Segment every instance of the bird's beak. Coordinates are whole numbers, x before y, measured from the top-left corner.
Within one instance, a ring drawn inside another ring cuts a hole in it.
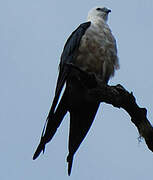
[[[108,15],[111,11],[109,8],[107,11],[107,13]]]

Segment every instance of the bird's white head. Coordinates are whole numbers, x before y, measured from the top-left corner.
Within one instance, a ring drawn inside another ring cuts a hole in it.
[[[107,22],[108,18],[108,14],[112,11],[111,10],[106,8],[107,7],[98,7],[91,9],[88,14],[87,20],[93,22],[97,22],[95,21],[101,20],[105,22]]]

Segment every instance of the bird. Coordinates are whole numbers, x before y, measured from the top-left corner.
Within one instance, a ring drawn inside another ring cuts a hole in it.
[[[34,154],[33,159],[34,160],[39,156],[42,150],[44,154],[46,144],[51,141],[53,137],[68,111],[70,115],[70,124],[69,135],[68,150],[69,152],[67,157],[68,169],[68,175],[72,174],[71,173],[74,156],[80,145],[86,136],[95,118],[98,109],[100,104],[99,102],[93,102],[89,101],[86,97],[86,91],[83,85],[73,74],[68,64],[72,64],[77,67],[81,70],[87,73],[92,73],[96,78],[100,79],[102,83],[107,84],[110,78],[114,76],[115,70],[119,69],[119,60],[118,56],[116,40],[107,22],[108,20],[108,16],[111,10],[105,7],[99,7],[92,8],[88,13],[87,21],[79,25],[71,34],[67,40],[64,46],[63,51],[61,55],[59,66],[59,73],[56,86],[54,98],[47,118],[45,123],[40,142]],[[60,99],[61,93],[63,88],[65,88],[61,98]]]

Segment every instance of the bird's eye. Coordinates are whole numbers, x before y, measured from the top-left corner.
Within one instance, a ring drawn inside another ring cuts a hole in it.
[[[95,10],[100,11],[101,11],[101,8],[98,8]]]

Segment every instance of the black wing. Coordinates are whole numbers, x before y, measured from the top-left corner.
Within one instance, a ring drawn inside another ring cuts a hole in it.
[[[87,22],[82,24],[73,32],[72,33],[68,39],[64,47],[61,57],[61,61],[59,67],[59,74],[56,87],[55,96],[52,105],[51,110],[49,114],[54,112],[56,106],[62,89],[70,71],[68,66],[64,65],[67,63],[73,63],[75,59],[80,43],[82,37],[85,33],[85,32],[89,26],[90,26],[91,22]]]
[[[54,135],[59,125],[59,123],[55,123],[54,119],[55,109],[59,99],[60,94],[68,76],[70,72],[70,70],[66,63],[73,63],[75,59],[80,43],[82,37],[85,33],[88,27],[90,26],[91,22],[87,22],[82,24],[70,35],[64,47],[61,57],[61,59],[59,67],[59,74],[56,87],[55,94],[51,108],[46,121],[42,134],[41,140],[39,145],[33,157],[33,159],[35,159],[39,156],[40,152],[45,150],[45,144],[51,140],[51,139]],[[62,118],[59,119],[62,121]],[[61,116],[62,117],[65,115]]]

